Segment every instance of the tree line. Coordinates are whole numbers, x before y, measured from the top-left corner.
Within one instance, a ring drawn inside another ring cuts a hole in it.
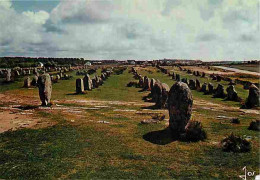
[[[83,58],[51,58],[37,57],[39,58],[33,57],[0,57],[0,68],[10,68],[19,67],[23,68],[30,67],[37,67],[41,63],[46,67],[64,66],[71,65],[73,66],[78,65],[84,65],[84,63],[85,63]]]

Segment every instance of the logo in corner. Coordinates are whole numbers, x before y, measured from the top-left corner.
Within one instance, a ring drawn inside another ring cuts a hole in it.
[[[242,170],[244,171],[244,175],[240,175],[238,176],[244,180],[247,180],[247,177],[253,177],[255,173],[255,171],[248,171],[246,167],[246,165]],[[257,175],[256,178],[257,180],[260,179],[259,175],[258,177]]]

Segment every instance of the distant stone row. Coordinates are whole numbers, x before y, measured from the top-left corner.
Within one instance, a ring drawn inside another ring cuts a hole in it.
[[[211,73],[209,77],[213,80],[217,80],[216,81],[220,82],[221,80],[229,82],[229,85],[242,84],[244,89],[249,89],[249,87],[253,84],[257,87],[259,87],[259,83],[253,83],[249,81],[245,81],[238,79],[232,80],[231,78],[224,76],[223,76],[216,74],[213,73],[212,75]],[[183,68],[180,67],[181,72],[182,71],[186,71],[189,74],[193,74],[195,76],[199,76],[204,77],[206,76],[205,72],[193,71],[193,72],[189,69],[187,70]]]
[[[95,75],[94,78],[91,79],[89,75],[90,74],[86,74],[83,79],[80,78],[76,79],[76,93],[78,94],[86,92],[84,91],[89,91],[93,89],[97,88],[102,85],[103,85],[104,81],[106,81],[109,76],[110,78],[110,74],[111,76],[112,71],[101,72],[101,76]]]
[[[44,68],[23,68],[5,69],[1,69],[0,72],[0,77],[4,78],[4,82],[7,83],[9,83],[15,81],[18,77],[25,76],[29,76],[33,74],[37,76],[39,76],[39,74],[43,74],[47,72],[51,72],[60,71],[67,72],[71,70],[71,68],[69,67],[57,67],[53,68],[47,67],[49,68],[42,67]]]
[[[235,89],[234,84],[232,80],[228,78],[224,79],[230,82],[228,87],[226,88],[226,92],[225,94],[225,89],[223,85],[219,84],[218,84],[216,88],[214,88],[213,84],[204,82],[202,85],[198,79],[194,80],[190,79],[189,82],[187,78],[183,78],[181,79],[180,75],[173,72],[170,75],[170,72],[166,69],[162,67],[156,67],[159,68],[163,73],[167,74],[172,77],[173,80],[180,81],[186,83],[192,90],[196,90],[200,92],[204,92],[204,94],[213,94],[213,97],[219,98],[223,98],[227,100],[234,101],[241,101],[241,99],[238,95],[237,91]],[[258,87],[254,84],[250,83],[246,84],[248,85],[250,84],[249,88],[246,87],[246,89],[249,89],[249,94],[244,106],[247,108],[258,107],[259,107],[260,103],[259,102],[259,96],[260,92]],[[212,80],[215,80],[219,82],[224,78],[218,75],[211,75]],[[193,75],[205,77],[205,73],[204,72],[200,73],[199,71],[195,71],[194,70]],[[193,72],[188,72],[191,70],[187,70],[187,73],[191,73]],[[186,71],[185,70],[180,67],[182,71]]]
[[[32,77],[28,76],[24,78],[24,86],[22,87],[28,88],[33,86],[37,86],[38,77],[40,76],[39,72],[36,70],[35,69],[34,74]],[[72,76],[69,75],[64,72],[68,72],[64,70],[60,70],[60,72],[59,73],[50,75],[51,82],[56,83],[60,80],[67,80],[71,78]]]

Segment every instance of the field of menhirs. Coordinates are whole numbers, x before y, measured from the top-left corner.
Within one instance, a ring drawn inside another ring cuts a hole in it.
[[[244,167],[254,177],[259,174],[259,132],[260,128],[259,115],[259,75],[248,75],[225,70],[216,67],[200,65],[192,66],[183,66],[177,65],[165,66],[158,63],[149,65],[145,64],[138,65],[106,64],[87,66],[86,65],[14,68],[4,68],[0,70],[0,178],[5,179],[143,179],[236,179],[245,174]]]

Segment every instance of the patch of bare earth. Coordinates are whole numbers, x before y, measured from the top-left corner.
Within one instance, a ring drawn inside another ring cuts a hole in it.
[[[34,129],[41,128],[54,125],[56,123],[41,118],[37,116],[35,112],[38,108],[39,102],[39,100],[25,96],[20,96],[20,95],[4,93],[5,94],[0,94],[0,105],[1,103],[0,112],[0,133],[10,130],[14,131],[15,130],[25,128],[30,128]]]

